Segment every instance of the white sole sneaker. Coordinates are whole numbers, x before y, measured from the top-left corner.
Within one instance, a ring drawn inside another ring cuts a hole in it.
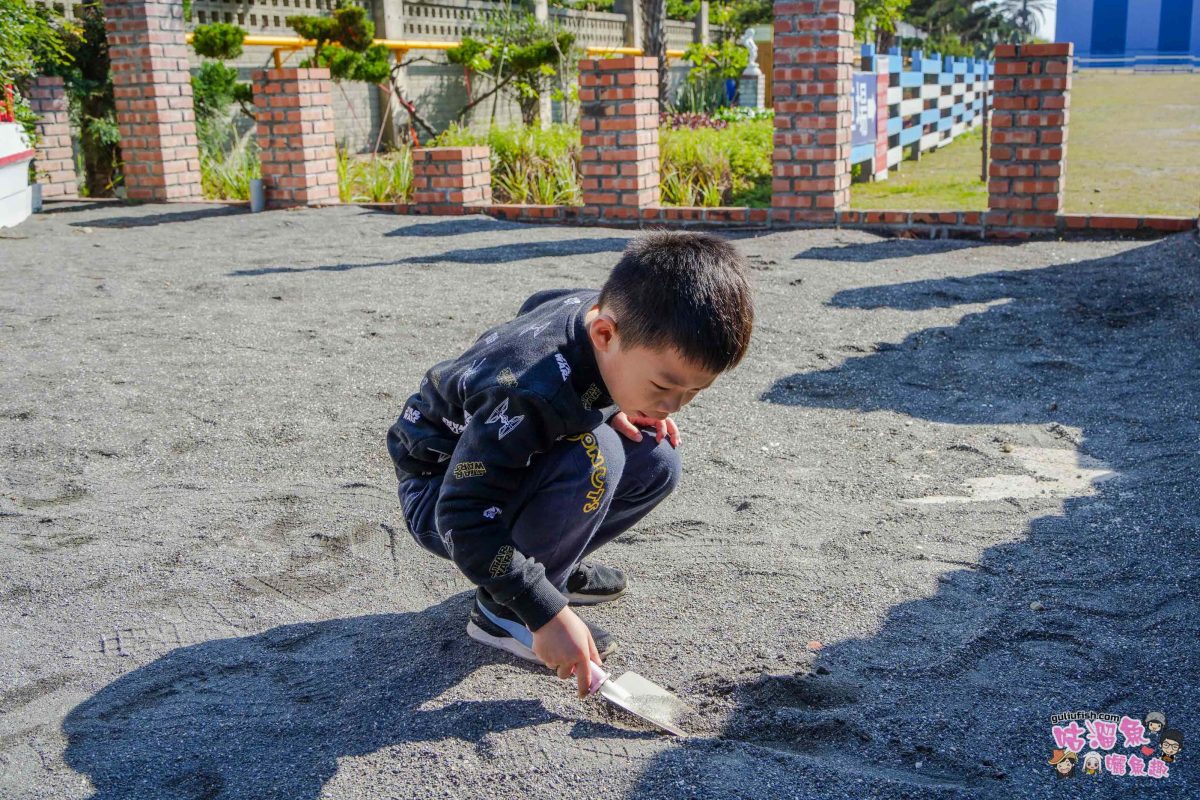
[[[483,644],[502,650],[529,661],[539,664],[543,663],[531,649],[506,632],[498,629],[485,618],[476,619],[476,615],[472,613],[472,618],[467,621],[467,633],[470,638]]]

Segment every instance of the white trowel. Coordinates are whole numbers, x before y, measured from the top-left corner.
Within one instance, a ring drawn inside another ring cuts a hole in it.
[[[677,723],[693,710],[672,693],[635,673],[627,671],[618,678],[614,678],[593,661],[591,665],[589,695],[598,693],[613,704],[654,725],[677,736],[687,735]]]

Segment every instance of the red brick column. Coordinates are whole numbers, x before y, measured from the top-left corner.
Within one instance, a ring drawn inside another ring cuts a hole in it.
[[[1019,236],[1056,227],[1056,216],[1063,211],[1064,171],[1073,45],[1069,43],[1020,45],[997,45],[996,52],[989,174],[989,212],[986,217],[987,227],[1007,228]]]
[[[601,219],[640,219],[642,209],[656,207],[660,201],[659,178],[659,140],[658,67],[656,58],[641,56],[604,59],[584,59],[579,64],[579,97],[581,106],[582,154],[581,162],[583,215]]]
[[[256,71],[253,75],[255,112],[264,190],[268,207],[335,204],[339,202],[337,158],[330,90],[330,74],[327,68],[284,68]]]
[[[413,149],[413,196],[407,211],[418,214],[463,214],[492,204],[490,161],[490,148],[486,146],[468,147],[438,147]]]
[[[849,206],[851,132],[854,5],[852,0],[810,0],[806,2],[775,2],[774,76],[773,74],[775,122],[773,164],[772,222],[835,222],[836,212]]]
[[[200,170],[193,110],[193,100],[181,4],[172,0],[103,0],[107,38],[122,153],[125,188],[129,199],[161,201],[201,199]]]
[[[38,116],[37,128],[40,139],[35,158],[37,178],[42,187],[42,199],[77,196],[78,192],[73,156],[68,113],[68,103],[62,77],[39,76],[29,88],[29,101],[32,109]]]

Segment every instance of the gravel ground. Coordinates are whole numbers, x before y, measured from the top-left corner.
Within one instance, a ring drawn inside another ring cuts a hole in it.
[[[0,794],[6,798],[713,797],[1076,797],[1075,781],[1104,781],[1107,797],[1153,782],[1156,797],[1195,797],[1200,790],[1200,669],[1197,628],[1200,431],[1200,249],[1190,233],[1156,241],[1041,242],[1013,245],[883,239],[863,232],[823,230],[738,235],[753,266],[760,318],[750,357],[680,414],[685,475],[676,495],[602,553],[631,576],[626,598],[585,612],[621,639],[609,664],[672,687],[695,707],[683,740],[658,735],[534,667],[467,640],[468,583],[411,541],[401,517],[383,436],[428,364],[459,351],[540,287],[599,286],[630,234],[601,228],[527,227],[478,217],[413,219],[348,207],[251,215],[219,206],[125,206],[65,204],[0,234],[4,377],[0,390],[0,615]],[[1049,716],[1079,709],[1140,716],[1159,709],[1189,737],[1168,778],[1054,778]]]

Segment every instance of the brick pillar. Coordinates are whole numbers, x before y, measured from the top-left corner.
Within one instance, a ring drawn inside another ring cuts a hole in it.
[[[128,199],[159,201],[181,201],[201,199],[200,168],[193,109],[193,99],[181,4],[172,0],[103,0],[117,118],[120,132],[124,179]]]
[[[785,223],[806,221],[833,223],[837,211],[849,207],[851,133],[854,3],[850,0],[811,0],[807,2],[775,2],[774,93],[775,127],[773,161],[772,221]]]
[[[42,186],[42,199],[77,196],[78,191],[74,166],[68,111],[68,103],[62,77],[39,76],[29,88],[29,101],[32,109],[38,116],[37,129],[40,139],[35,158],[37,180]]]
[[[643,208],[656,207],[659,203],[659,141],[658,66],[656,57],[638,57],[586,59],[579,62],[580,125],[582,132],[581,174],[584,215],[604,219],[639,219]]]
[[[988,227],[1006,228],[1017,235],[1056,228],[1056,216],[1063,211],[1064,166],[1072,63],[1072,43],[1021,45],[997,45],[996,52],[988,193],[989,199]]]
[[[284,68],[257,71],[253,74],[254,102],[264,190],[268,207],[335,204],[339,202],[337,158],[330,90],[330,74],[327,68]]]
[[[492,204],[490,161],[490,148],[486,146],[468,147],[441,147],[413,149],[413,193],[408,212],[418,214],[457,214],[470,213]]]

